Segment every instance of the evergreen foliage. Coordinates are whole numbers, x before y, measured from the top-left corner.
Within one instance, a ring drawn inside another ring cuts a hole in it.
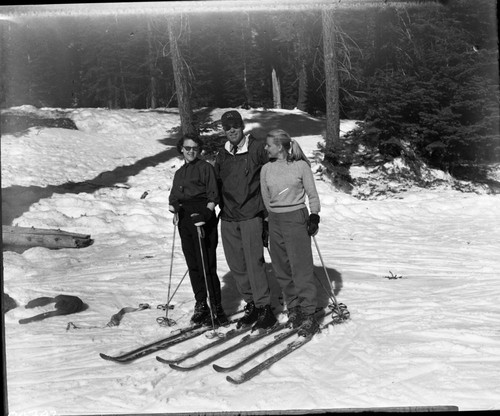
[[[339,145],[324,148],[326,161],[346,173],[354,157],[353,152],[360,144],[375,149],[375,157],[363,163],[382,163],[395,157],[421,158],[433,166],[457,172],[462,166],[500,160],[498,54],[495,4],[489,0],[449,0],[442,7],[421,5],[403,8],[382,7],[339,11],[336,16],[339,31],[337,51],[340,80],[340,117],[363,120],[362,124]],[[26,104],[38,106],[71,107],[150,108],[153,102],[160,107],[177,107],[165,17],[123,16],[68,17],[28,19],[19,24],[6,23],[2,27],[2,108]],[[326,106],[320,11],[309,10],[302,12],[236,12],[188,15],[178,44],[189,71],[191,86],[191,104],[193,108],[259,107],[270,108],[273,104],[271,74],[274,68],[280,81],[283,108],[299,108],[316,116],[324,114]],[[199,129],[208,128],[206,117],[199,117],[196,122]]]
[[[391,9],[376,12],[372,19],[372,26],[375,33],[375,54],[365,57],[365,76],[360,76],[361,81],[355,94],[356,106],[352,106],[351,117],[362,119],[362,126],[348,136],[345,145],[362,144],[376,150],[381,157],[377,162],[381,163],[400,156],[408,160],[420,158],[432,166],[464,176],[463,165],[485,163],[500,160],[498,59],[498,51],[491,41],[492,32],[483,28],[490,27],[493,9],[489,1],[480,1],[473,7],[466,7],[466,1],[455,1],[447,8],[429,11],[424,8],[409,9],[404,11]],[[325,148],[325,157],[335,166],[341,166],[342,155],[346,151],[336,148]]]

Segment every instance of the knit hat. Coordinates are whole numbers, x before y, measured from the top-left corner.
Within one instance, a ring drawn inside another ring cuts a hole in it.
[[[243,125],[243,121],[241,116],[239,112],[235,110],[231,110],[229,111],[224,113],[221,118],[221,123],[223,126],[228,124],[237,122]]]

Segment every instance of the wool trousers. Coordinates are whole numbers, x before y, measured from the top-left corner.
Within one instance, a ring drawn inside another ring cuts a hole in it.
[[[270,290],[264,262],[262,234],[263,229],[261,217],[256,217],[252,219],[240,221],[221,221],[221,233],[225,257],[228,265],[234,278],[239,292],[246,303],[253,301],[257,307],[270,305]]]
[[[190,209],[182,212],[179,216],[178,228],[181,239],[182,249],[188,268],[192,289],[197,302],[203,301],[207,299],[207,288],[205,284],[205,279],[197,227],[193,223],[190,217],[191,212],[196,212],[196,208],[190,207]],[[205,270],[208,283],[208,289],[212,306],[221,305],[221,285],[217,273],[216,256],[216,252],[218,241],[217,218],[214,213],[211,219],[202,226],[203,232],[203,238],[201,238],[201,246],[205,263]]]
[[[292,212],[280,213],[269,212],[269,242],[273,268],[277,280],[283,292],[284,298],[288,309],[299,306],[304,314],[308,315],[315,312],[317,304],[317,290],[314,278],[314,268],[311,244],[311,238],[307,232],[308,209],[304,208]]]

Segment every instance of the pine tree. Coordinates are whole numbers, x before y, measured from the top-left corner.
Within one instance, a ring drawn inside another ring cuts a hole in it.
[[[168,25],[170,49],[176,89],[177,99],[181,123],[181,131],[183,136],[188,136],[197,135],[198,133],[193,121],[193,114],[190,99],[190,88],[188,68],[181,53],[179,45],[180,35],[185,35],[183,24],[182,17],[172,17],[168,19]]]
[[[434,166],[452,171],[465,163],[477,163],[498,158],[500,150],[498,127],[498,73],[497,50],[492,48],[491,33],[484,29],[492,24],[488,22],[491,11],[484,2],[466,7],[465,2],[458,1],[448,8],[428,10],[424,8],[411,8],[404,10],[390,9],[376,12],[374,26],[377,32],[375,54],[366,60],[367,76],[360,89],[358,115],[365,119],[364,127],[351,136],[366,144],[377,148],[387,159],[398,156],[407,156],[404,142],[409,143],[415,154]],[[464,30],[464,23],[470,19],[467,10],[471,11],[475,21],[481,29],[473,32]],[[383,25],[376,23],[383,14],[386,18]]]

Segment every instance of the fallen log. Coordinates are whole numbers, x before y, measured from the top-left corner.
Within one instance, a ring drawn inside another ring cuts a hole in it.
[[[50,249],[71,248],[81,248],[89,246],[94,242],[89,235],[68,232],[58,229],[41,229],[30,227],[7,226],[2,225],[2,235],[3,245],[8,247],[10,246],[28,248],[38,246],[46,247]]]

